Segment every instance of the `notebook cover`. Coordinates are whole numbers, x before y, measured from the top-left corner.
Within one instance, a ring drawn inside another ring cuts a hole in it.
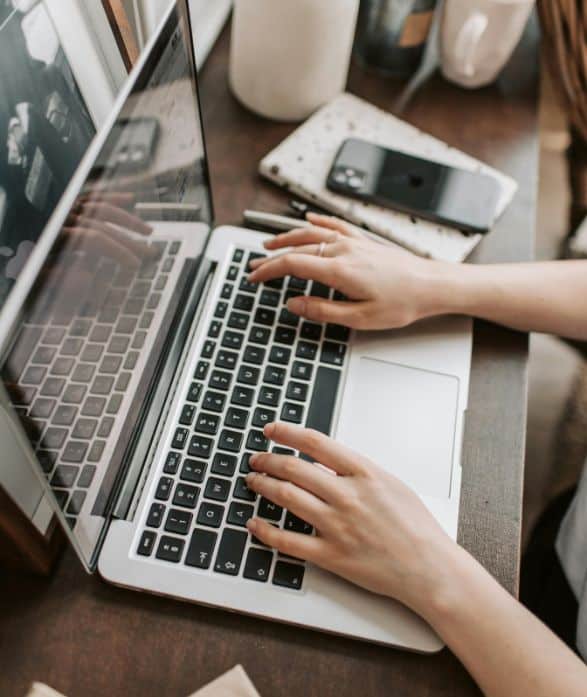
[[[482,235],[465,235],[457,230],[375,205],[358,201],[333,193],[326,188],[326,179],[340,145],[348,137],[361,138],[389,148],[474,172],[481,172],[496,178],[502,187],[496,218],[502,214],[513,198],[518,187],[515,180],[357,97],[348,93],[343,93],[318,111],[261,161],[259,169],[261,174],[294,194],[423,256],[454,262],[462,262],[482,239]]]

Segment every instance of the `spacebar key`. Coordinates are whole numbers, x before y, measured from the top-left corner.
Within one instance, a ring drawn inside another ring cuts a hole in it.
[[[329,436],[330,432],[341,374],[339,370],[321,366],[317,370],[312,397],[308,412],[306,423],[306,427],[317,430]]]

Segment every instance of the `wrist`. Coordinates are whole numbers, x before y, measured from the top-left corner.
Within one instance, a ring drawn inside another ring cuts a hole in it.
[[[418,280],[418,286],[421,290],[419,306],[419,319],[430,317],[451,314],[464,314],[474,316],[478,313],[483,293],[483,285],[481,281],[481,267],[473,265],[436,261],[425,261],[421,268]]]

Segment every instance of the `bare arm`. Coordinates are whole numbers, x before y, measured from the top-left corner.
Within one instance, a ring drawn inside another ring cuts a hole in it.
[[[317,536],[309,536],[276,528],[261,519],[250,519],[248,527],[260,540],[288,555],[308,560],[376,593],[397,599],[425,618],[462,662],[488,697],[510,697],[515,694],[536,697],[577,697],[585,695],[587,668],[556,636],[503,589],[474,559],[447,536],[418,497],[400,481],[371,462],[319,433],[288,424],[267,425],[263,433],[274,442],[305,453],[335,472],[335,476],[309,462],[274,453],[255,454],[249,461],[254,472],[247,476],[247,484],[251,489],[298,515],[316,528]]]

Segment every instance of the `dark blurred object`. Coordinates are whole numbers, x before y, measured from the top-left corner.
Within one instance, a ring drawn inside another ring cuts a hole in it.
[[[586,39],[587,23],[587,4],[583,2],[568,2],[564,0],[539,0],[538,5],[544,39],[548,48],[549,57],[555,76],[554,83],[558,85],[566,105],[571,127],[572,143],[568,151],[569,171],[572,199],[570,224],[572,234],[587,215],[587,43]]]
[[[363,67],[374,70],[385,75],[397,77],[409,77],[416,71],[421,61],[433,18],[437,0],[361,0],[354,52],[358,61]]]

